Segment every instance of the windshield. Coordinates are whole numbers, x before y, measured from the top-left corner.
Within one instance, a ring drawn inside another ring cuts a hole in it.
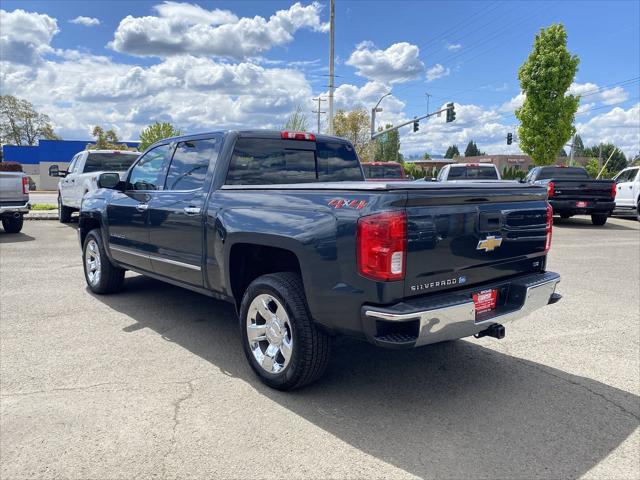
[[[400,165],[373,165],[364,163],[366,164],[362,164],[366,179],[403,179],[402,172]]]
[[[448,176],[447,180],[464,179],[493,179],[497,180],[498,178],[497,172],[493,165],[489,166],[461,166],[451,167]]]
[[[115,152],[106,152],[102,153],[89,153],[88,157],[85,163],[83,173],[88,173],[102,171],[111,171],[115,172],[126,171],[138,157],[138,154],[133,153]]]
[[[572,167],[549,167],[547,168],[543,168],[537,178],[539,180],[552,179],[588,179],[589,176],[585,169]]]

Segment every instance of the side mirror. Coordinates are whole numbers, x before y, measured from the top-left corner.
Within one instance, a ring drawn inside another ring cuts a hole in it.
[[[109,172],[111,173],[103,173],[98,176],[97,181],[97,186],[100,188],[115,189],[120,182],[120,177],[118,173]]]
[[[67,175],[67,171],[60,170],[58,165],[51,165],[48,170],[49,176],[52,177],[64,177]]]
[[[525,178],[521,178],[520,180],[519,178],[519,183],[527,183]]]

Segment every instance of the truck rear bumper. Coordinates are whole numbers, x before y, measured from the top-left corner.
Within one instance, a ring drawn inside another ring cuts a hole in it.
[[[538,309],[560,300],[561,296],[554,291],[561,279],[557,273],[547,272],[528,275],[452,293],[405,301],[389,307],[384,307],[364,305],[361,310],[366,336],[371,343],[388,348],[409,348],[471,336],[485,330],[494,324],[503,324],[525,316]],[[495,310],[476,315],[473,294],[486,289],[496,289],[498,293],[498,303]]]
[[[582,214],[609,213],[615,209],[615,201],[586,201],[586,207],[577,207],[578,202],[574,200],[550,200],[549,202],[553,209],[554,214],[568,214],[575,215]]]
[[[10,205],[6,205],[0,206],[0,216],[4,216],[16,213],[25,214],[29,212],[30,207],[29,202],[22,204]]]

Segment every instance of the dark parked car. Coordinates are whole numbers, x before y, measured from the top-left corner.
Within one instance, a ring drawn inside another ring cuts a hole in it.
[[[503,338],[503,324],[560,299],[555,292],[560,276],[546,270],[546,256],[551,244],[552,221],[545,188],[517,183],[452,184],[399,182],[366,182],[353,146],[341,138],[296,132],[232,131],[179,137],[155,143],[134,163],[122,181],[117,173],[103,173],[98,179],[99,189],[85,196],[80,213],[79,230],[86,281],[93,293],[113,293],[121,287],[127,269],[233,303],[237,309],[244,351],[252,368],[268,386],[283,389],[297,388],[319,377],[329,361],[331,338],[336,335],[349,335],[387,348],[409,348],[473,335]]]
[[[553,213],[565,219],[575,215],[591,215],[592,223],[596,225],[604,225],[615,207],[616,183],[612,180],[595,180],[590,178],[586,170],[580,167],[550,166],[534,167],[523,181],[536,185],[541,185],[547,188],[549,202],[553,208]]]

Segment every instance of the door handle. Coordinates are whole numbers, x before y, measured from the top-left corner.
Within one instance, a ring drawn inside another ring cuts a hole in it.
[[[148,208],[148,204],[137,204],[135,208],[140,212],[145,212]]]
[[[190,207],[186,207],[183,209],[186,215],[187,215],[191,216],[200,214],[201,210],[199,207],[195,207],[191,206]]]

